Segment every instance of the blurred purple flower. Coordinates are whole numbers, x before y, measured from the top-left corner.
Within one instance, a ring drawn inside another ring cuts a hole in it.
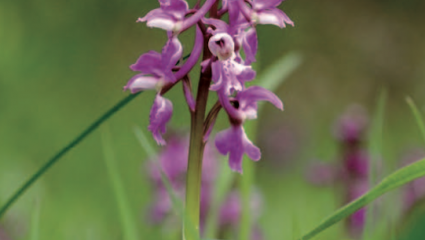
[[[149,176],[154,186],[154,203],[151,205],[149,219],[153,224],[162,224],[172,211],[172,203],[171,198],[162,182],[160,170],[166,175],[170,181],[174,191],[180,199],[184,199],[185,193],[185,182],[188,154],[188,138],[183,138],[176,136],[172,136],[168,141],[168,143],[157,157],[155,164],[149,163]],[[203,229],[206,220],[211,207],[212,193],[215,180],[218,175],[217,170],[217,155],[214,148],[207,144],[205,150],[202,171],[201,202],[200,211],[201,229]],[[235,190],[231,190],[220,208],[218,224],[221,229],[226,230],[236,231],[239,225],[242,210],[240,194]],[[250,206],[254,222],[258,219],[262,211],[262,199],[259,192],[255,191],[250,199]],[[261,240],[261,232],[258,226],[253,229],[252,236],[252,240]]]
[[[363,140],[365,136],[364,135],[368,125],[369,121],[368,117],[364,108],[358,105],[351,105],[341,117],[339,118],[334,127],[334,131],[335,137],[341,141],[345,142],[348,144],[354,144]]]
[[[338,120],[334,129],[335,137],[339,142],[342,152],[341,161],[333,164],[316,163],[309,168],[307,177],[309,181],[316,185],[335,184],[342,184],[345,197],[344,203],[348,203],[356,199],[369,190],[369,167],[370,163],[369,154],[363,149],[364,137],[368,123],[366,114],[363,108],[357,105],[351,105]],[[347,227],[351,236],[356,238],[361,237],[366,218],[366,210],[362,208],[350,216],[347,220]]]
[[[335,182],[337,181],[340,176],[339,174],[340,170],[335,164],[315,161],[310,165],[309,165],[306,173],[306,177],[308,181],[316,185],[321,186],[325,186],[330,185]]]
[[[6,233],[6,232],[0,225],[0,240],[10,240],[10,239]]]
[[[160,171],[161,171],[168,177],[175,192],[180,198],[184,199],[185,186],[185,182],[187,167],[189,143],[187,138],[182,138],[177,136],[173,136],[168,140],[168,144],[163,148],[157,159],[157,164],[150,164],[149,167],[150,174],[149,175],[155,186],[155,203],[151,208],[151,218],[155,224],[163,221],[165,217],[171,213],[172,208],[171,198],[162,182]],[[203,162],[202,189],[201,192],[201,215],[205,216],[209,207],[210,190],[216,176],[217,161],[216,157],[216,153],[207,143],[205,151]]]
[[[220,209],[219,222],[221,229],[231,229],[235,231],[238,229],[241,218],[242,211],[241,198],[240,194],[237,190],[232,190],[228,195],[226,199]],[[253,223],[257,222],[260,215],[262,211],[262,199],[260,194],[257,190],[256,193],[255,191],[250,199],[250,207]],[[261,230],[259,228],[255,223],[251,233],[251,240],[261,240],[263,239]]]

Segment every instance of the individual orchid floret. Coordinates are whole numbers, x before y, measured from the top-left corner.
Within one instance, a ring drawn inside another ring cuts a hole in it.
[[[173,109],[173,106],[171,101],[157,94],[153,105],[151,109],[149,119],[150,119],[150,123],[147,130],[151,131],[154,138],[159,145],[165,145],[166,143],[162,136],[166,131],[166,125],[171,118]]]
[[[214,83],[209,89],[215,91],[228,96],[234,92],[243,90],[245,81],[252,81],[255,77],[255,71],[249,66],[244,65],[236,61],[235,60],[234,47],[234,43],[231,36],[226,33],[218,33],[209,39],[209,48],[213,55],[217,57],[219,60],[212,63],[212,79]]]
[[[294,26],[293,22],[284,12],[277,8],[278,4],[279,6],[283,0],[252,0],[251,4],[253,5],[251,9],[245,4],[243,0],[237,0],[238,3],[243,14],[249,19],[250,19],[253,24],[270,24],[275,25],[281,28],[285,28],[287,24]]]
[[[224,130],[216,134],[215,140],[215,144],[218,150],[221,154],[225,155],[229,154],[229,165],[232,170],[241,173],[243,172],[242,167],[242,163],[243,155],[245,154],[254,161],[258,161],[261,157],[261,153],[259,148],[252,143],[248,138],[242,125],[233,125],[228,129]]]
[[[257,161],[261,158],[261,154],[259,148],[254,145],[248,138],[242,125],[246,119],[257,119],[258,101],[268,101],[283,111],[283,104],[278,97],[269,90],[257,86],[253,86],[237,93],[233,101],[229,103],[229,99],[219,94],[220,101],[228,114],[232,126],[228,129],[218,133],[215,139],[215,143],[217,148],[221,154],[225,155],[229,154],[229,165],[232,170],[242,173],[242,160],[243,154],[247,154],[252,160]]]
[[[177,80],[173,74],[172,69],[180,59],[182,55],[182,46],[177,38],[170,38],[164,47],[161,54],[154,51],[150,51],[140,56],[136,63],[130,66],[130,69],[141,72],[130,79],[124,89],[125,90],[129,89],[133,93],[144,90],[153,89],[159,90],[167,83],[173,83]]]
[[[160,8],[151,11],[144,17],[138,19],[138,22],[147,22],[147,26],[152,27],[160,28],[166,30],[166,31],[179,32],[182,26],[183,21],[186,14],[189,10],[188,3],[184,0],[159,0]]]
[[[154,89],[158,92],[150,113],[150,124],[148,128],[152,133],[158,144],[162,145],[166,144],[161,135],[165,133],[167,123],[170,119],[172,114],[172,102],[164,98],[159,94],[164,85],[176,82],[176,78],[172,71],[172,69],[180,59],[182,55],[182,48],[181,44],[177,38],[173,37],[168,40],[161,53],[151,51],[140,56],[138,60],[132,65],[129,67],[134,71],[139,71],[140,73],[131,78],[123,90],[129,90],[134,93],[144,90]]]
[[[238,14],[243,18],[237,18],[234,22],[236,23],[228,25],[226,22],[218,19],[204,19],[203,22],[213,27],[215,29],[209,28],[208,32],[214,35],[223,36],[220,34],[227,34],[232,37],[233,41],[234,51],[237,59],[241,59],[239,51],[242,47],[244,51],[246,59],[243,64],[248,65],[255,61],[255,56],[257,52],[258,46],[258,42],[256,33],[255,28],[249,27],[251,26],[242,15],[238,11]]]
[[[214,56],[217,56],[220,61],[225,61],[233,57],[234,55],[234,42],[232,38],[229,34],[225,33],[218,33],[211,37],[209,41],[208,46],[211,52]]]
[[[258,101],[267,101],[274,105],[277,109],[283,110],[283,104],[281,100],[272,92],[264,88],[257,86],[252,86],[242,91],[238,92],[234,99],[233,104],[224,104],[223,106],[229,114],[231,118],[236,119],[243,121],[246,119],[256,119],[257,117],[258,105]]]

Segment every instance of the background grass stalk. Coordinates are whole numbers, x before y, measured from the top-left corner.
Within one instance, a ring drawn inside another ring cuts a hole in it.
[[[1,219],[10,206],[37,180],[49,169],[60,159],[69,151],[76,146],[91,133],[95,130],[104,122],[141,93],[142,92],[137,92],[139,93],[129,95],[115,105],[106,112],[98,119],[94,122],[73,140],[55,155],[49,160],[34,174],[18,189],[0,209],[0,219]]]
[[[425,159],[421,160],[400,169],[385,178],[378,184],[369,191],[360,197],[348,204],[335,211],[332,215],[322,221],[319,225],[302,237],[301,236],[300,240],[306,240],[311,239],[323,231],[332,226],[336,223],[347,217],[384,194],[416,179],[425,176]]]

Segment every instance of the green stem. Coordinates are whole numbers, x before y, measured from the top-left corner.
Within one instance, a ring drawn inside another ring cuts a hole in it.
[[[96,129],[104,122],[110,117],[127,104],[141,93],[141,92],[129,95],[119,102],[105,113],[97,120],[93,123],[72,141],[55,155],[49,160],[33,175],[20,187],[0,209],[0,219],[8,209],[20,196],[54,164],[69,151],[81,142],[85,138]]]
[[[194,240],[199,239],[200,205],[201,182],[203,153],[205,145],[203,140],[204,126],[209,89],[211,81],[211,68],[207,68],[203,73],[201,73],[196,100],[196,107],[195,111],[191,113],[191,127],[190,140],[187,175],[186,179],[185,218],[184,231],[183,236],[185,240]],[[211,54],[207,47],[204,47],[203,60],[210,58]],[[204,46],[209,46],[208,45],[208,39],[204,37]],[[193,236],[192,232],[196,232],[196,236]]]

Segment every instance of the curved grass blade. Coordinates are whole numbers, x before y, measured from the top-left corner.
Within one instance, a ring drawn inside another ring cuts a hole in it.
[[[383,129],[384,123],[385,109],[387,98],[387,91],[384,89],[382,89],[377,100],[373,118],[372,120],[370,133],[369,138],[368,150],[370,155],[369,170],[369,176],[368,178],[369,186],[372,186],[376,184],[378,180],[377,177],[377,168],[380,164],[379,163],[383,157],[382,155],[383,151]],[[366,212],[366,216],[365,225],[363,233],[363,239],[367,239],[367,237],[371,234],[371,230],[375,227],[371,226],[374,224],[373,218],[374,206],[373,204],[367,206]]]
[[[33,175],[18,189],[0,209],[0,220],[2,217],[8,209],[24,192],[50,168],[69,151],[77,145],[86,137],[100,126],[104,122],[126,105],[142,92],[138,92],[138,93],[127,96],[106,112],[98,119],[94,122],[73,140],[49,160]]]
[[[402,168],[396,171],[384,179],[378,184],[365,194],[360,197],[352,202],[339,209],[330,216],[324,220],[316,227],[304,236],[299,239],[301,240],[306,240],[311,239],[321,232],[330,227],[341,220],[355,212],[366,205],[384,194],[401,186],[420,177],[425,176],[425,158],[419,161]]]
[[[124,185],[122,181],[115,162],[114,155],[110,133],[108,129],[104,128],[101,133],[102,133],[102,141],[104,157],[105,162],[107,169],[108,174],[116,200],[118,206],[121,224],[122,224],[123,234],[123,240],[139,240],[137,228],[132,213],[132,211],[127,196],[125,192]]]
[[[424,141],[425,141],[425,127],[424,120],[419,110],[412,99],[409,97],[407,97],[406,100],[413,114],[418,125]]]
[[[260,80],[258,85],[271,91],[274,92],[301,63],[302,59],[301,55],[297,53],[290,53],[277,60],[277,61],[265,70],[258,78]],[[239,236],[240,240],[249,240],[252,229],[252,223],[250,211],[250,202],[252,189],[252,185],[254,181],[254,163],[248,157],[244,155],[243,167],[244,171],[242,176],[239,178],[242,203],[242,210],[240,227],[239,232]],[[248,121],[243,125],[247,134],[251,139],[255,139],[257,136],[258,121]],[[263,108],[264,102],[260,102],[258,106],[258,113]]]

